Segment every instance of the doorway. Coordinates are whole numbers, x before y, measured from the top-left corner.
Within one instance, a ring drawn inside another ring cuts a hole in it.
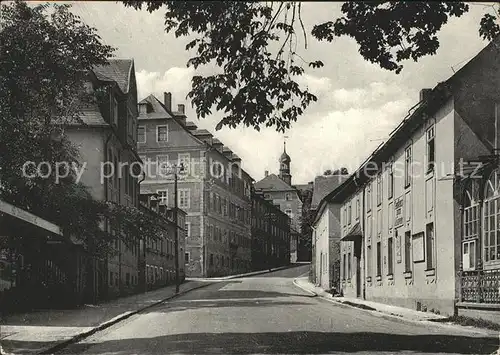
[[[356,267],[356,298],[360,298],[362,294],[361,275],[361,240],[356,240],[354,243],[355,269]]]

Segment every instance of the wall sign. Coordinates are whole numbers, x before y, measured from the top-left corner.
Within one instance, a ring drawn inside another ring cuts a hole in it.
[[[400,196],[395,200],[394,205],[394,212],[395,216],[394,221],[394,227],[396,228],[402,226],[404,223],[404,213],[403,209],[404,203],[403,196]]]
[[[402,262],[401,247],[401,238],[399,234],[396,229],[395,236],[395,247],[396,261],[397,263],[401,263]]]

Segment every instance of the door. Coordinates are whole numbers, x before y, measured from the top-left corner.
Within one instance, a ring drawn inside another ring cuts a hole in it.
[[[362,288],[361,281],[361,241],[355,241],[354,248],[355,263],[357,264],[355,265],[356,271],[356,297],[361,297],[361,292]]]

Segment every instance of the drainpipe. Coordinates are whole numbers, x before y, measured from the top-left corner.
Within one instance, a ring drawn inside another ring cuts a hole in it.
[[[103,161],[106,162],[108,157],[107,158],[108,147],[109,141],[110,141],[112,137],[112,133],[109,133],[104,144],[104,157]],[[105,182],[104,180],[104,187],[105,201],[109,200],[108,199],[108,190],[109,184],[107,178]],[[106,275],[105,279],[107,279],[108,276],[109,278],[109,273],[107,268],[108,264],[108,258],[106,255],[106,263],[105,261],[106,269]],[[105,220],[105,224],[106,232],[108,229],[108,220]],[[109,287],[109,281],[108,279],[107,286],[105,287]],[[93,271],[93,275],[95,273],[94,269]]]
[[[362,203],[361,213],[360,217],[360,221],[362,233],[362,249],[361,253],[363,262],[363,278],[362,282],[363,288],[362,293],[363,291],[363,299],[366,299],[366,267],[365,246],[366,242],[365,233],[365,202],[366,190],[367,189],[363,188],[362,199],[361,203]]]
[[[316,244],[316,235],[317,229],[312,225],[311,224],[311,228],[313,231],[311,238],[312,243],[312,256],[311,254],[312,280],[311,280],[315,285],[316,283],[316,260],[317,262],[316,253],[316,249],[317,251]]]

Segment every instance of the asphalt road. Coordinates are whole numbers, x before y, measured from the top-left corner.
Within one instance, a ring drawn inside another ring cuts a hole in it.
[[[111,355],[148,354],[337,354],[347,353],[384,354],[494,354],[500,345],[498,337],[482,335],[464,328],[434,324],[410,322],[359,309],[332,303],[310,295],[293,285],[293,278],[307,272],[309,265],[293,268],[255,277],[238,279],[219,283],[191,292],[177,299],[132,317],[61,351],[65,354],[107,354]]]

